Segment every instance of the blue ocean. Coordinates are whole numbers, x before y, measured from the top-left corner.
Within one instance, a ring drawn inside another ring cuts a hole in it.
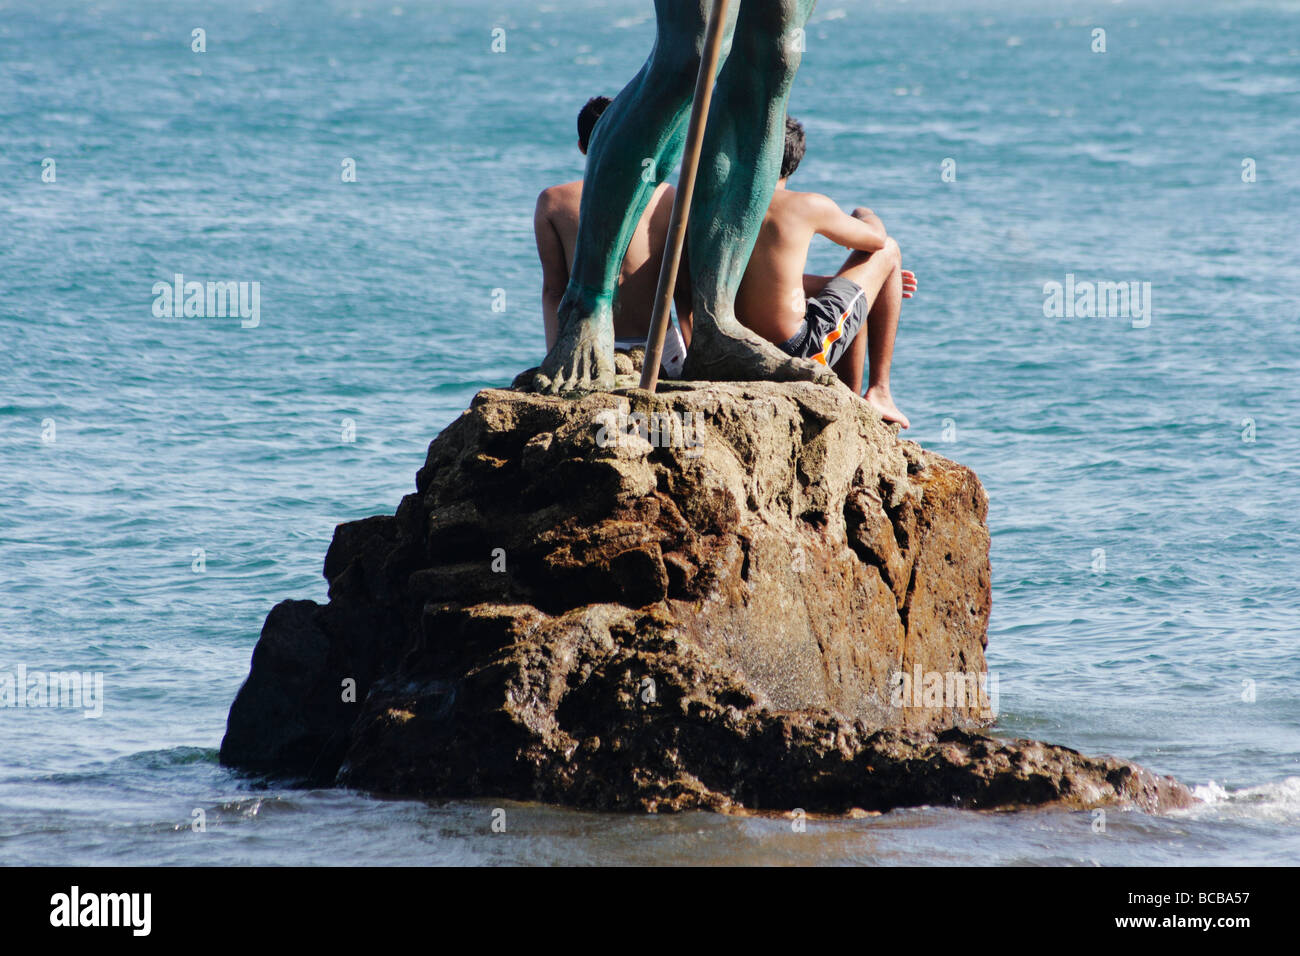
[[[877,211],[921,285],[904,305],[892,389],[918,443],[974,468],[989,491],[994,600],[987,659],[999,691],[998,732],[1134,759],[1195,787],[1201,804],[1167,816],[1053,811],[984,814],[933,806],[858,820],[816,819],[800,834],[784,818],[610,815],[511,803],[509,832],[492,833],[492,801],[426,802],[267,786],[219,767],[216,752],[266,612],[282,598],[326,599],[321,564],[335,524],[392,510],[413,485],[429,442],[482,388],[503,385],[544,355],[532,209],[540,189],[582,175],[573,119],[588,96],[616,93],[642,63],[654,38],[651,0],[226,0],[0,0],[0,674],[98,674],[102,695],[82,706],[0,708],[0,864],[1280,864],[1300,862],[1300,18],[1296,0],[1082,3],[822,0],[809,24],[790,109],[806,126],[809,152],[791,185]],[[256,307],[220,318],[159,314],[156,290],[177,277],[257,288]],[[809,271],[833,271],[843,252],[815,245]]]

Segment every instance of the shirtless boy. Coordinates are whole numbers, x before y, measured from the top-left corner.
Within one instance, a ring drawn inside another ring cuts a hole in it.
[[[900,248],[871,210],[859,207],[849,216],[825,195],[791,191],[785,185],[804,155],[805,141],[802,125],[787,116],[785,150],[778,182],[736,298],[735,313],[743,324],[792,356],[808,358],[829,366],[856,393],[862,394],[864,364],[869,365],[868,387],[863,397],[887,420],[909,428],[908,418],[895,406],[890,390],[890,369],[902,298],[910,298],[916,287],[915,275],[901,268]],[[810,243],[817,233],[853,251],[833,277],[804,274]]]
[[[657,187],[632,237],[624,259],[615,300],[614,321],[615,347],[643,346],[651,323],[651,316],[675,190],[665,182]],[[568,283],[578,229],[583,180],[578,180],[545,189],[537,199],[534,221],[536,243],[543,270],[543,312],[547,350],[553,348],[558,332],[557,310]],[[612,100],[601,95],[588,101],[578,115],[578,149],[585,155],[596,122]],[[662,365],[669,376],[679,378],[687,344],[675,325],[670,325],[665,341]],[[682,326],[689,338],[689,324]]]

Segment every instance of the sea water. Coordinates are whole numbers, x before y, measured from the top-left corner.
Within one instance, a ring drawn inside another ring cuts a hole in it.
[[[321,561],[336,523],[394,510],[431,440],[483,387],[501,386],[544,354],[532,209],[541,188],[582,175],[573,118],[589,95],[616,93],[641,64],[654,38],[651,1],[235,0],[219,5],[139,0],[2,0],[0,19],[0,673],[101,676],[102,706],[49,706],[0,709],[0,863],[501,863],[1256,864],[1300,859],[1300,348],[1296,218],[1300,208],[1300,5],[1287,0],[1253,3],[821,2],[808,27],[790,110],[807,126],[808,155],[791,184],[880,214],[921,286],[904,305],[893,385],[915,441],[976,469],[989,493],[994,599],[987,660],[1000,688],[998,731],[1131,758],[1196,787],[1202,804],[1171,815],[1040,811],[988,815],[935,806],[858,820],[815,820],[799,833],[783,818],[608,815],[497,801],[387,801],[348,791],[267,788],[217,766],[216,751],[266,611],[286,597],[326,600]],[[176,281],[230,284],[228,309],[167,310],[161,290]],[[809,269],[832,272],[844,253],[819,242]],[[493,833],[493,808],[507,809],[507,832]]]

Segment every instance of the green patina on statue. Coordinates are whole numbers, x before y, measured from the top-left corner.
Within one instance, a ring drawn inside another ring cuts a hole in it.
[[[807,360],[791,358],[744,327],[735,318],[733,303],[778,178],[784,139],[787,100],[801,57],[801,33],[816,0],[744,0],[731,5],[724,33],[723,58],[713,93],[687,233],[695,330],[683,375],[694,379],[839,382],[832,372]],[[656,41],[647,62],[602,115],[589,147],[577,240],[568,286],[558,312],[559,336],[535,378],[536,389],[553,394],[613,389],[613,306],[619,271],[633,232],[655,189],[680,161],[710,6],[708,0],[656,0]],[[653,175],[643,175],[649,159]]]

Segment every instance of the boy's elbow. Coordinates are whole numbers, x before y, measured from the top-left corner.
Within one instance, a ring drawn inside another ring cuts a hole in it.
[[[870,209],[866,207],[856,207],[851,214],[855,218],[878,231],[882,240],[887,232],[886,228],[882,220]]]

